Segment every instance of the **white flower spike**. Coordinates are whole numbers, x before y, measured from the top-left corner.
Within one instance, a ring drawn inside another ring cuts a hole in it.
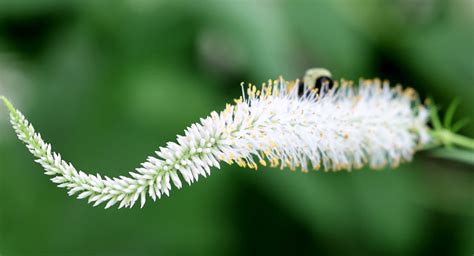
[[[184,135],[179,135],[176,142],[170,142],[158,151],[127,177],[123,176],[112,178],[88,174],[78,170],[70,163],[63,160],[60,154],[53,152],[50,144],[46,143],[25,118],[5,97],[1,97],[10,112],[11,123],[17,134],[48,175],[53,176],[52,182],[67,189],[70,196],[75,195],[80,199],[86,198],[95,206],[105,203],[105,209],[117,204],[119,208],[133,206],[138,200],[143,207],[148,196],[155,200],[164,194],[169,195],[171,184],[178,188],[182,188],[182,180],[190,184],[198,180],[200,176],[207,177],[214,167],[219,168],[222,161],[229,164],[236,163],[240,166],[256,169],[258,165],[283,168],[288,167],[292,170],[299,168],[305,173],[310,169],[338,170],[360,168],[367,164],[373,169],[388,166],[395,167],[401,162],[410,160],[416,150],[420,149],[430,141],[427,109],[419,103],[415,91],[411,89],[391,88],[388,83],[377,80],[361,80],[358,87],[344,81],[330,88],[328,80],[318,85],[318,76],[309,81],[305,75],[304,82],[279,80],[270,81],[259,89],[253,85],[246,87],[246,93],[219,113],[214,112],[186,129]]]

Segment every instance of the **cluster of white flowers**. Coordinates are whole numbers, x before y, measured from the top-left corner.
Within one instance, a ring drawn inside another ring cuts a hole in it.
[[[43,167],[47,175],[53,176],[52,181],[67,189],[69,195],[77,195],[78,199],[86,198],[95,205],[106,203],[105,209],[118,203],[120,207],[131,207],[140,199],[142,208],[148,195],[155,200],[164,194],[169,195],[172,183],[178,188],[182,188],[182,178],[189,184],[209,175],[213,167],[221,168],[219,162],[234,163],[256,169],[258,165],[294,169],[299,168],[305,172],[309,169],[335,170],[360,168],[367,164],[373,169],[389,165],[395,168],[400,162],[410,160],[415,151],[430,140],[427,127],[428,113],[424,106],[418,103],[414,90],[410,89],[403,90],[399,87],[391,88],[388,83],[377,80],[363,80],[356,88],[346,81],[332,88],[323,88],[319,92],[305,84],[302,94],[298,81],[286,81],[281,79],[263,84],[261,88],[249,84],[246,93],[219,113],[215,112],[186,129],[184,136],[177,136],[177,142],[170,142],[151,156],[127,177],[123,176],[112,178],[86,174],[61,158],[60,154],[52,152],[49,144],[45,143],[24,116],[3,98],[11,113],[11,122],[20,139]]]

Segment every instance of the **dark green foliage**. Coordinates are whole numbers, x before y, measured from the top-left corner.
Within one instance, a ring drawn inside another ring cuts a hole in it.
[[[113,176],[125,174],[190,124],[214,110],[219,110],[240,94],[240,81],[258,83],[282,75],[289,79],[300,77],[308,67],[325,67],[332,71],[334,78],[358,79],[378,76],[417,89],[422,97],[432,95],[440,106],[448,106],[453,98],[461,100],[440,113],[446,118],[438,123],[472,137],[474,125],[460,119],[473,117],[474,101],[474,33],[473,4],[469,1],[254,1],[65,1],[26,1],[0,1],[0,94],[4,94],[35,124],[35,128],[67,159],[83,170]],[[93,208],[85,202],[68,198],[63,191],[51,185],[31,156],[17,140],[7,121],[5,107],[0,110],[0,255],[246,255],[270,253],[274,255],[304,254],[311,255],[472,255],[474,246],[474,171],[471,165],[438,158],[424,153],[416,155],[414,162],[393,170],[326,173],[317,172],[304,173],[261,168],[258,172],[227,166],[195,184],[173,192],[172,196],[149,204],[143,209],[111,209]],[[4,74],[17,74],[15,80]]]

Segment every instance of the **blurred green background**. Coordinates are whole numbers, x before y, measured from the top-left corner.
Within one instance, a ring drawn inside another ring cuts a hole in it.
[[[335,77],[350,79],[379,77],[416,88],[423,97],[431,96],[445,108],[454,97],[462,100],[456,118],[473,117],[474,101],[474,1],[413,0],[383,1],[368,0],[272,1],[165,1],[139,0],[117,1],[0,1],[0,94],[4,94],[16,104],[57,151],[82,170],[114,176],[126,174],[162,145],[183,132],[184,128],[214,110],[222,110],[226,103],[239,96],[241,80],[256,83],[282,75],[288,79],[299,78],[307,68],[318,66],[330,69]],[[172,191],[171,197],[147,204],[144,209],[104,210],[72,198],[52,184],[16,137],[9,125],[5,108],[0,106],[0,255],[298,255],[472,255],[474,251],[474,169],[470,165],[435,158],[426,153],[417,154],[414,161],[395,170],[341,172],[335,173],[313,172],[307,174],[261,168],[258,172],[227,166],[189,187]],[[472,123],[460,131],[466,135],[474,136],[474,127]]]

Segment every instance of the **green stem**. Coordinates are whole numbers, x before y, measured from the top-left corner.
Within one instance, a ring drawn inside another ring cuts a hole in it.
[[[451,133],[451,139],[453,144],[456,144],[460,146],[468,148],[472,150],[474,150],[474,139],[468,137],[453,133]]]
[[[440,143],[438,144],[449,146],[453,146],[453,145],[466,148],[472,150],[474,150],[474,139],[461,135],[455,133],[447,129],[439,129],[438,131],[434,131],[432,134],[433,138],[434,138]]]

